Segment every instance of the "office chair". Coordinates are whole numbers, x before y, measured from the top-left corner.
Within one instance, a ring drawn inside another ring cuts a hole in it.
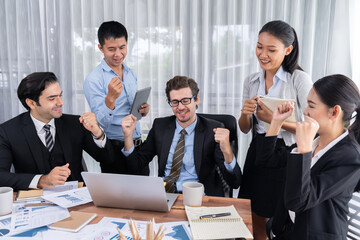
[[[223,114],[210,114],[198,113],[198,115],[206,118],[215,120],[220,122],[224,124],[225,128],[229,130],[230,132],[229,141],[235,157],[237,157],[238,150],[238,146],[237,125],[237,121],[235,117],[231,115]],[[225,181],[218,167],[216,167],[216,170],[221,179],[221,180],[225,194],[225,197],[233,197],[233,191]]]
[[[348,230],[347,239],[354,240],[359,240],[360,238],[360,194],[359,192],[355,192],[354,194],[353,192],[353,196],[349,203],[349,208],[348,221],[349,225]]]

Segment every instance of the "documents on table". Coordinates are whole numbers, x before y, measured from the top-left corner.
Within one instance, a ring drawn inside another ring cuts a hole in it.
[[[267,108],[269,108],[273,113],[275,110],[277,105],[280,104],[287,102],[294,102],[295,106],[296,104],[296,103],[294,99],[283,99],[271,97],[263,97],[261,96],[259,100],[264,103]],[[297,108],[295,108],[294,111],[290,117],[286,119],[286,121],[291,122],[296,122],[295,113],[296,115]],[[270,125],[268,123],[264,122],[264,127],[266,131],[268,130]],[[282,128],[281,131],[284,131]]]
[[[10,233],[11,225],[11,215],[8,215],[0,217],[0,238],[9,234]]]
[[[239,238],[241,237],[251,239],[253,238],[250,232],[240,216],[233,205],[225,207],[190,207],[186,206],[185,208],[188,220],[189,220],[191,231],[194,239],[216,239],[235,238]],[[199,217],[208,216],[216,216],[203,219]]]
[[[62,192],[50,194],[50,195],[43,196],[43,199],[47,200],[65,208],[68,208],[88,203],[92,201],[92,199],[86,186],[82,188],[74,189]]]
[[[50,188],[37,189],[25,190],[19,190],[17,193],[16,197],[16,201],[20,201],[37,200],[41,200],[43,195],[47,195],[58,192],[65,191],[82,187],[83,186],[83,182],[74,181],[70,181],[68,182],[67,182],[63,185],[58,185],[54,187]]]
[[[115,218],[103,217],[101,221],[97,224],[98,231],[88,239],[104,239],[102,240],[118,239],[118,235],[117,228],[119,228],[124,235],[129,239],[132,239],[132,235],[129,226],[129,219]],[[188,222],[184,221],[178,222],[168,222],[155,224],[155,232],[159,232],[158,231],[161,225],[167,230],[163,239],[164,240],[176,240],[174,239],[188,240],[192,239],[190,231]],[[141,239],[145,239],[147,222],[145,221],[136,221],[136,225],[139,231]]]
[[[70,182],[65,182],[65,184],[63,185],[58,185],[54,187],[50,188],[43,188],[43,196],[51,194],[58,192],[69,191],[67,190],[77,189],[79,184],[78,181],[68,181]]]
[[[10,234],[14,234],[38,227],[45,226],[64,219],[69,217],[70,215],[67,209],[57,206],[48,206],[26,207],[23,203],[13,204],[13,211],[11,217],[11,223]]]

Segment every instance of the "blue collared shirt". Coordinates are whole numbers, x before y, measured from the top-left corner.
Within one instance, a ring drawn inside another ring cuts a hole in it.
[[[187,134],[185,134],[185,144],[184,153],[180,175],[176,183],[176,187],[177,191],[182,191],[182,184],[185,182],[199,182],[195,167],[194,160],[194,148],[193,150],[194,144],[195,128],[197,121],[197,117],[194,122],[185,128]],[[176,146],[181,136],[181,132],[183,128],[179,124],[175,119],[176,123],[176,127],[174,135],[170,149],[165,169],[165,176],[169,175],[171,170],[173,157]]]
[[[123,63],[123,79],[120,78],[111,67],[107,64],[104,58],[99,65],[86,77],[84,84],[84,93],[89,104],[92,112],[95,113],[97,120],[109,139],[125,140],[124,139],[121,123],[122,119],[126,116],[130,114],[131,106],[134,100],[137,89],[137,77],[133,70],[128,67]],[[105,104],[105,100],[108,93],[108,85],[113,77],[119,77],[123,83],[123,90],[120,96],[115,100],[115,109],[113,110],[109,109]],[[140,124],[138,120],[133,136],[134,139],[139,138],[141,134]]]
[[[180,175],[176,183],[176,187],[177,191],[182,192],[182,184],[186,182],[198,182],[199,180],[196,172],[194,158],[194,148],[193,150],[194,145],[195,129],[197,122],[197,116],[195,121],[187,127],[185,129],[187,133],[185,136],[185,144],[184,153]],[[180,138],[182,129],[183,129],[178,123],[176,119],[176,127],[174,135],[171,146],[169,152],[165,169],[164,177],[168,176],[170,173],[172,165],[172,161],[174,153],[177,143]],[[233,160],[230,164],[224,163],[225,167],[227,171],[232,172],[236,165],[236,159],[234,155]],[[122,148],[123,155],[127,156],[133,152],[134,146],[128,151],[124,151]]]
[[[270,88],[267,94],[266,93],[265,88],[266,90],[265,79],[265,71],[260,72],[260,76],[254,77],[254,81],[257,77],[259,77],[260,82],[257,94],[257,96],[265,96],[270,97],[281,98],[281,94],[283,90],[284,84],[288,83],[287,82],[287,72],[283,70],[282,66],[280,66],[273,79],[273,84]],[[258,119],[257,132],[260,133],[266,133],[264,126],[264,123]],[[256,112],[255,115],[256,117]]]

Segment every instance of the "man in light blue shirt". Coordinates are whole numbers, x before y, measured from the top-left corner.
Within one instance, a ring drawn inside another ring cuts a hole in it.
[[[229,130],[223,128],[223,124],[219,122],[205,118],[196,114],[197,105],[200,101],[199,90],[197,84],[193,79],[182,76],[177,76],[167,82],[166,92],[169,104],[175,114],[173,116],[155,119],[153,126],[145,142],[141,145],[139,149],[134,149],[133,138],[133,132],[136,127],[136,119],[132,114],[122,119],[122,123],[125,145],[122,153],[127,156],[126,163],[130,171],[136,173],[145,166],[147,166],[154,156],[158,155],[158,176],[163,177],[166,183],[167,192],[182,192],[182,184],[186,182],[200,182],[204,185],[205,195],[220,196],[224,196],[221,180],[215,168],[218,167],[227,184],[232,188],[238,188],[241,181],[241,171],[231,148],[229,140]],[[169,184],[173,185],[172,189],[167,187]],[[180,157],[183,161],[178,161]],[[180,173],[175,175],[176,171]]]
[[[98,36],[99,42],[98,46],[104,57],[100,64],[86,77],[84,84],[84,93],[92,111],[95,113],[97,120],[113,144],[115,152],[124,146],[124,137],[121,125],[122,119],[130,113],[131,108],[137,89],[137,77],[133,70],[125,65],[124,60],[127,54],[127,30],[121,23],[113,21],[102,23],[98,31]],[[121,163],[124,162],[120,160],[111,165],[101,164],[102,172],[119,173],[128,173],[127,168]],[[133,136],[134,142],[137,147],[141,142],[141,133],[140,124],[138,121]],[[145,117],[149,111],[149,104],[143,104],[138,111]],[[143,174],[148,174],[148,167],[144,170]]]

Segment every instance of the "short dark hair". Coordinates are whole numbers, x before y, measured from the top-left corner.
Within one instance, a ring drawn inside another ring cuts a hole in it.
[[[167,82],[166,86],[166,90],[165,90],[168,101],[170,101],[170,91],[174,90],[178,90],[180,89],[189,87],[191,89],[192,93],[193,96],[198,94],[199,93],[199,89],[197,83],[191,78],[189,78],[185,76],[175,76]],[[197,100],[197,96],[193,99],[196,101]]]
[[[285,57],[282,63],[283,68],[286,72],[293,73],[296,69],[303,70],[298,64],[299,52],[299,45],[296,32],[288,23],[278,20],[274,21],[271,21],[265,24],[260,31],[259,35],[264,32],[266,32],[279,39],[286,47],[293,46],[292,52]]]
[[[53,83],[58,81],[57,78],[54,73],[50,72],[34,72],[24,78],[19,85],[17,91],[18,97],[24,107],[28,110],[30,110],[30,108],[26,103],[26,99],[28,98],[35,101],[39,106],[39,97],[48,84]]]
[[[125,37],[126,43],[128,39],[128,34],[126,28],[120,23],[116,21],[109,21],[107,22],[103,22],[100,26],[98,30],[98,40],[101,46],[102,46],[105,44],[105,40],[108,39],[115,39]]]

